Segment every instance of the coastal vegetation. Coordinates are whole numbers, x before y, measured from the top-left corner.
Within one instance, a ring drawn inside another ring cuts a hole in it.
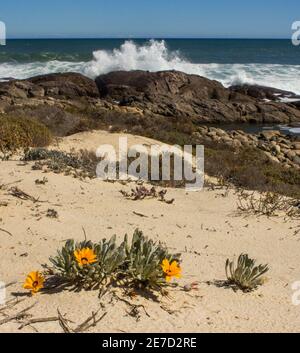
[[[20,149],[25,149],[31,147],[43,147],[49,145],[52,139],[52,135],[49,129],[43,124],[37,121],[31,119],[23,118],[19,118],[12,116],[0,116],[0,152],[4,153],[15,152]]]
[[[53,288],[54,282],[59,286],[69,287],[73,290],[101,290],[117,286],[161,292],[163,288],[170,284],[172,278],[181,278],[180,254],[170,254],[167,247],[160,243],[156,243],[152,240],[144,236],[142,231],[137,229],[134,233],[131,242],[126,234],[123,241],[119,246],[116,242],[116,235],[109,240],[103,239],[97,243],[86,240],[76,243],[73,239],[68,240],[62,249],[57,251],[57,255],[50,257],[50,261],[53,267],[47,267],[48,273],[45,277],[37,271],[29,274],[23,288],[30,290],[32,294],[36,294],[40,290],[48,285]]]
[[[236,265],[234,261],[227,260],[225,268],[228,281],[227,284],[230,286],[235,286],[245,292],[249,292],[252,291],[264,283],[264,279],[262,276],[267,273],[269,269],[268,265],[260,265],[256,266],[256,261],[252,259],[246,254],[241,254],[238,259]]]
[[[266,192],[272,192],[295,198],[300,198],[300,145],[297,139],[284,136],[279,133],[247,134],[240,131],[227,132],[221,129],[211,128],[210,124],[234,122],[245,123],[281,123],[298,122],[300,114],[295,103],[287,104],[280,102],[278,97],[290,93],[266,87],[241,87],[237,86],[227,89],[217,82],[198,76],[172,71],[153,73],[136,71],[138,72],[119,72],[101,76],[95,80],[73,73],[47,75],[20,81],[12,81],[1,83],[0,98],[0,106],[2,110],[0,129],[0,149],[14,151],[19,148],[48,146],[52,136],[64,136],[93,129],[103,129],[112,132],[126,132],[155,139],[169,144],[188,145],[204,144],[205,148],[205,169],[207,174],[218,178],[237,187]],[[85,169],[85,176],[93,177],[96,161],[86,150],[75,157],[74,153],[67,156],[54,152],[41,162],[36,159],[36,165],[49,164],[49,169],[58,172],[63,169],[77,168]],[[164,186],[181,186],[169,184]]]

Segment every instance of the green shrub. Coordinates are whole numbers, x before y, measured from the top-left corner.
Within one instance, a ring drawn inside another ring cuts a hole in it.
[[[263,265],[255,266],[255,260],[251,259],[247,254],[241,254],[238,259],[236,267],[234,261],[227,260],[225,268],[229,286],[230,285],[233,285],[242,290],[246,292],[249,292],[257,288],[258,286],[263,284],[263,280],[262,276],[269,271],[268,265]]]
[[[145,237],[141,231],[137,230],[133,233],[133,238],[131,244],[129,244],[127,236],[125,238],[127,257],[123,272],[129,281],[136,287],[158,289],[166,283],[165,278],[166,277],[162,270],[162,263],[166,258],[170,263],[173,261],[179,261],[180,257],[180,254],[173,255],[169,254],[168,250],[160,243],[157,244]]]
[[[98,287],[111,276],[115,274],[124,261],[126,256],[124,244],[120,244],[119,248],[116,244],[116,237],[114,236],[108,242],[105,238],[99,243],[95,244],[90,241],[84,241],[79,243],[75,243],[74,240],[68,240],[64,247],[58,252],[57,256],[50,258],[50,261],[54,266],[56,272],[64,281],[78,289],[94,289]],[[84,266],[79,263],[75,255],[76,251],[84,251],[84,249],[89,249],[91,253],[95,255],[96,262],[87,262]]]
[[[87,241],[76,243],[72,240],[68,240],[63,248],[57,252],[56,256],[50,257],[50,261],[54,267],[54,275],[59,277],[62,281],[78,290],[84,289],[87,290],[96,289],[113,282],[120,283],[133,287],[148,289],[160,290],[162,286],[167,284],[166,275],[163,271],[162,264],[165,259],[171,262],[179,259],[180,255],[171,255],[163,245],[157,244],[143,236],[142,231],[136,230],[133,235],[132,243],[129,243],[127,234],[119,247],[116,243],[116,236],[114,236],[108,241],[105,239],[98,243]]]
[[[4,117],[0,117],[0,151],[5,152],[14,152],[19,149],[23,148],[34,147],[41,147],[46,146],[50,144],[52,138],[51,133],[46,126],[36,121],[30,119],[24,118],[19,118],[6,116]]]

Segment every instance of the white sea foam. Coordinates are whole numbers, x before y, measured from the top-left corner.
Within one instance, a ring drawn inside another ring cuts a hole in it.
[[[118,70],[146,70],[150,71],[177,70],[192,74],[197,74],[208,78],[217,80],[221,82],[227,87],[234,84],[240,84],[244,83],[264,85],[294,92],[300,95],[300,65],[258,64],[220,64],[212,63],[208,64],[194,63],[190,62],[182,57],[180,53],[176,51],[171,52],[167,47],[164,41],[151,40],[147,44],[140,46],[132,41],[127,41],[118,49],[112,51],[102,50],[95,51],[93,54],[93,60],[89,62],[74,62],[52,61],[45,63],[37,62],[26,64],[5,63],[0,65],[0,77],[11,77],[23,79],[32,76],[54,72],[66,72],[73,71],[82,73],[90,77],[94,78],[98,75]]]

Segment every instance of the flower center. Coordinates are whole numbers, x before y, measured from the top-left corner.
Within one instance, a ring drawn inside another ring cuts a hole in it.
[[[90,261],[86,258],[82,258],[81,260],[83,264],[86,264]]]
[[[34,281],[32,285],[34,289],[35,288],[38,286],[38,281],[35,281],[35,283]]]

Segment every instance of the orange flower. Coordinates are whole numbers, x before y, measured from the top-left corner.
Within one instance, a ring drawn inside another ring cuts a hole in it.
[[[74,251],[74,255],[76,259],[76,260],[80,266],[83,266],[97,262],[97,257],[93,250],[89,248],[85,248],[83,249]]]
[[[181,278],[181,269],[176,260],[171,263],[166,259],[164,261],[163,259],[162,266],[161,264],[164,274],[165,272],[166,277],[166,281],[169,282],[172,280],[172,277],[179,278]]]
[[[37,271],[35,272],[31,272],[27,277],[23,286],[24,289],[31,290],[32,295],[33,294],[37,294],[36,293],[45,286],[44,285],[45,280],[43,276]]]

